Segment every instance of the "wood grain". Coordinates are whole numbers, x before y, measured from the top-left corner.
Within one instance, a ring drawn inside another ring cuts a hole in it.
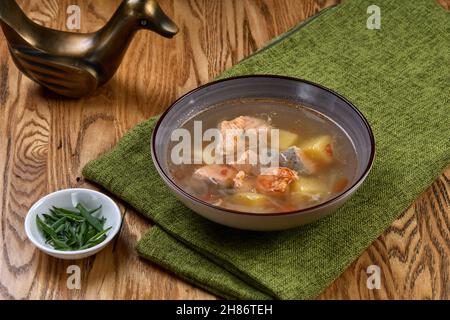
[[[208,81],[249,54],[260,48],[269,40],[336,1],[260,0],[160,0],[161,5],[180,26],[182,32],[171,41],[148,32],[140,32],[132,44],[119,71],[113,79],[89,98],[81,100],[62,99],[42,89],[19,73],[9,57],[6,43],[2,37],[0,41],[0,280],[0,299],[211,299],[213,296],[182,281],[156,266],[139,259],[134,249],[137,240],[151,225],[121,202],[121,209],[124,215],[124,224],[116,241],[96,256],[80,261],[64,261],[52,258],[35,249],[26,238],[23,226],[24,218],[29,207],[41,197],[50,192],[67,187],[94,187],[81,179],[81,168],[88,162],[111,148],[125,132],[141,121],[164,110],[174,99],[189,90]],[[450,167],[392,226],[319,297],[323,299],[391,299],[414,298],[448,299],[450,292],[449,272],[450,242]],[[99,1],[87,0],[21,0],[20,4],[32,19],[44,25],[64,30],[67,5],[78,4],[82,11],[81,32],[94,31],[107,21],[118,4],[118,0]],[[366,267],[373,264],[380,265],[382,272],[382,285],[380,290],[368,290]],[[81,290],[68,290],[66,268],[72,264],[80,265],[82,272]],[[442,5],[448,9],[450,0],[440,0]]]

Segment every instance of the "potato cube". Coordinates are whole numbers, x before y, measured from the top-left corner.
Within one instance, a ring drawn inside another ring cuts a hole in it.
[[[250,192],[241,192],[233,195],[233,202],[243,205],[247,206],[258,207],[262,207],[270,203],[270,200],[264,195],[258,193]]]
[[[301,177],[300,179],[292,183],[291,188],[291,192],[296,192],[301,193],[307,195],[321,195],[325,194],[329,192],[327,185],[325,182],[317,178],[307,177]]]
[[[305,156],[321,165],[328,165],[333,161],[334,157],[334,149],[333,144],[332,137],[328,135],[324,135],[307,141],[300,147],[303,151]]]
[[[289,147],[293,146],[298,142],[299,138],[300,137],[296,134],[287,130],[279,129],[279,147],[280,151],[288,149]]]

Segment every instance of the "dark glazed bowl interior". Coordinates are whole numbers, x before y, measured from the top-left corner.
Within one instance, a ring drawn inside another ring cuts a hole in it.
[[[170,175],[168,165],[168,143],[173,130],[183,125],[186,121],[207,108],[230,100],[250,98],[256,98],[286,100],[290,102],[296,102],[322,113],[341,127],[347,134],[352,141],[357,155],[357,168],[352,182],[342,194],[314,207],[319,207],[327,204],[344,195],[358,185],[367,175],[371,167],[374,158],[375,146],[373,134],[367,121],[358,109],[343,97],[325,87],[303,80],[292,78],[276,76],[244,76],[221,80],[204,85],[188,93],[176,101],[161,117],[153,133],[152,154],[155,164],[158,170],[174,189],[195,201],[202,203],[208,206],[213,206],[190,195],[175,184]],[[280,213],[285,214],[301,212],[312,208]],[[222,208],[222,210],[233,211]]]

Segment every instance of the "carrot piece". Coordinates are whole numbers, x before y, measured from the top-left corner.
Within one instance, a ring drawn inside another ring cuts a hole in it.
[[[185,172],[184,174],[183,170],[177,170],[173,172],[172,175],[176,178],[174,179],[181,180],[185,178]]]
[[[327,144],[325,148],[325,152],[331,157],[333,157],[333,150],[331,144]]]
[[[291,212],[297,210],[298,208],[293,205],[289,204],[288,204],[284,206],[279,209],[280,212]]]
[[[338,179],[334,185],[333,191],[336,192],[343,192],[346,187],[349,181],[347,178],[340,178],[339,181]]]

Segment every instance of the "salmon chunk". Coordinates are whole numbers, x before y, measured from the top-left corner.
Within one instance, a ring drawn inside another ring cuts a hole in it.
[[[258,192],[268,195],[274,195],[272,196],[283,195],[287,191],[290,184],[295,181],[299,179],[297,172],[291,169],[284,167],[278,167],[276,168],[272,168],[264,171],[264,173],[258,176],[256,182],[256,188]]]
[[[255,192],[255,188],[254,186],[256,178],[254,176],[248,175],[243,171],[239,171],[235,177],[234,180],[234,188],[240,192],[240,193],[245,192]]]
[[[244,184],[244,180],[245,182],[246,175],[244,171],[239,171],[233,180],[234,182],[234,187],[238,189],[242,187]]]
[[[291,169],[301,174],[313,174],[317,172],[318,168],[316,164],[304,154],[303,150],[297,147],[293,146],[280,153],[280,165]]]
[[[231,166],[225,165],[211,164],[213,165],[207,165],[200,168],[195,171],[193,175],[194,178],[199,180],[206,181],[215,185],[226,187],[231,187],[234,183],[234,179],[238,171]]]
[[[219,123],[219,130],[221,131],[224,154],[237,154],[237,142],[240,137],[238,133],[231,130],[242,130],[241,135],[246,134],[248,130],[253,129],[257,132],[260,130],[269,130],[270,126],[267,121],[258,118],[247,116],[240,116],[232,120],[228,121],[225,120]],[[227,132],[229,136],[230,134],[233,139],[230,145],[226,145]],[[250,147],[246,146],[245,151]]]
[[[247,116],[241,116],[229,121],[223,121],[219,124],[219,128],[224,136],[225,134],[225,130],[234,129],[243,129],[244,131],[250,129],[254,129],[258,130],[265,129],[269,129],[270,127],[268,123],[264,120],[258,118]]]

